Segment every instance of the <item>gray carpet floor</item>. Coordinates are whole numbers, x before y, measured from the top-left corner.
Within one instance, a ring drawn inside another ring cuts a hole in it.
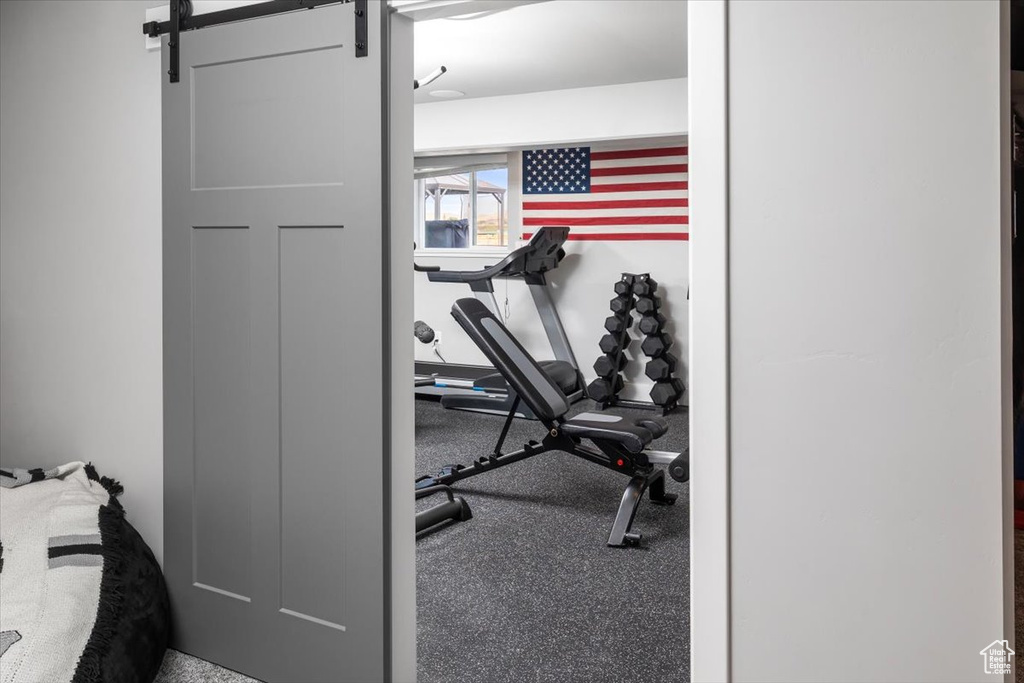
[[[428,534],[417,541],[418,673],[419,683],[618,683],[689,680],[689,591],[688,486],[668,480],[667,489],[680,495],[674,507],[642,504],[633,527],[644,534],[641,548],[607,548],[605,542],[627,478],[567,454],[547,453],[461,483],[455,488],[469,502],[475,518]],[[478,456],[492,451],[503,418],[444,410],[436,402],[416,401],[417,473],[429,473],[448,463],[468,463]],[[156,683],[257,683],[254,679],[169,649]],[[681,410],[668,418],[672,428],[654,447],[680,452],[688,443],[686,412]],[[539,422],[515,420],[506,442],[506,452],[544,434]],[[573,413],[590,408],[585,401]]]
[[[162,665],[154,683],[260,683],[254,679],[206,661],[174,650],[167,650]]]
[[[688,486],[668,479],[667,489],[680,495],[673,507],[642,504],[633,528],[643,534],[642,548],[610,548],[604,545],[627,478],[568,454],[547,453],[464,482],[455,487],[471,506],[474,518],[421,538],[417,544],[418,664],[419,683],[470,681],[477,683],[624,683],[646,681],[684,681],[689,679],[689,587]],[[467,463],[493,449],[503,418],[444,410],[436,403],[421,400],[416,403],[417,473],[429,473],[448,463]],[[681,411],[668,417],[672,428],[654,447],[662,450],[680,451],[688,441],[686,414]],[[543,427],[534,421],[516,420],[506,443],[506,452],[543,435]],[[590,408],[585,400],[573,412]]]

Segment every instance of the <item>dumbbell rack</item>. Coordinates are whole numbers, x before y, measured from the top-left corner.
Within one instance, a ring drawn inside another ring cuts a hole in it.
[[[598,407],[602,409],[617,402],[619,393],[624,386],[624,379],[621,372],[625,367],[627,360],[625,350],[630,341],[629,333],[633,323],[632,311],[634,306],[633,285],[636,275],[629,273],[623,273],[620,279],[614,286],[616,296],[609,302],[613,315],[605,319],[605,328],[607,332],[600,341],[599,345],[603,353],[594,363],[594,369],[598,376],[587,388],[589,397],[598,403]]]
[[[605,321],[606,333],[599,344],[603,353],[595,362],[594,369],[598,376],[588,387],[588,394],[600,410],[615,406],[661,411],[662,416],[675,409],[684,389],[682,382],[675,374],[678,361],[667,351],[673,341],[662,331],[666,320],[659,312],[660,300],[655,294],[658,284],[647,274],[624,273],[614,286],[616,296],[609,302],[612,313]],[[651,394],[653,403],[622,399],[619,395],[625,384],[622,373],[627,363],[625,351],[631,340],[629,333],[634,323],[633,310],[640,312],[640,331],[646,335],[641,348],[650,359],[645,366],[645,374],[656,382]]]
[[[663,331],[667,319],[660,313],[661,299],[656,295],[658,283],[647,274],[636,276],[634,283],[635,307],[641,316],[639,326],[641,331],[645,336],[640,348],[649,359],[645,366],[645,375],[656,382],[650,393],[653,403],[660,408],[663,415],[674,411],[685,389],[683,382],[676,374],[679,361],[669,350],[672,345],[672,338]]]

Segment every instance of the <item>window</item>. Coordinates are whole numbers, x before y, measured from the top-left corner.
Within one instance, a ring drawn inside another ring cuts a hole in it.
[[[416,243],[420,248],[435,249],[492,248],[506,250],[510,242],[510,207],[514,189],[510,185],[509,161],[508,154],[460,157],[417,159],[415,177],[416,207]]]

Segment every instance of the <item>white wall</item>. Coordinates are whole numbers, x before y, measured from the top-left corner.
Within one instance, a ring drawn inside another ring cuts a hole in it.
[[[1000,2],[730,2],[728,6],[731,547],[731,666],[735,681],[985,681],[980,650],[995,639],[1012,638],[1012,557],[1004,543],[1009,453],[1007,307],[1008,242],[1003,200],[1008,105],[1001,81],[1001,3]],[[695,560],[703,549],[695,537]]]
[[[101,474],[121,480],[126,490],[122,497],[129,519],[162,559],[162,486],[160,96],[160,54],[144,52],[141,28],[147,2],[0,2],[0,360],[0,460],[6,466],[46,466],[73,460],[92,461]]]
[[[548,146],[576,143],[625,148],[656,146],[655,138],[686,136],[687,123],[687,97],[686,78],[660,81],[415,105],[416,154]],[[682,360],[679,374],[686,383],[688,299],[688,244],[684,242],[569,242],[565,261],[549,277],[558,310],[587,381],[594,380],[593,363],[600,353],[598,344],[614,293],[612,287],[622,272],[650,272],[658,282],[665,316],[670,320],[667,330],[674,338],[673,353]],[[467,286],[429,282],[425,273],[415,274],[415,315],[441,333],[440,351],[450,363],[487,364],[487,360],[449,315],[455,299],[473,295]],[[532,354],[541,359],[553,356],[528,289],[520,282],[507,283],[509,310],[508,326]],[[641,360],[629,364],[625,373],[627,384],[621,397],[647,401],[653,383],[642,374],[645,358],[639,348],[640,333],[636,329],[630,356]],[[463,255],[417,256],[419,264],[470,271],[495,263],[499,256]],[[416,360],[438,361],[429,346],[416,343]],[[504,310],[506,282],[496,282],[496,296]],[[519,234],[521,225],[511,225],[512,234]]]
[[[417,153],[551,145],[605,140],[682,135],[687,131],[687,94],[686,79],[682,78],[502,96],[416,104],[415,147]]]

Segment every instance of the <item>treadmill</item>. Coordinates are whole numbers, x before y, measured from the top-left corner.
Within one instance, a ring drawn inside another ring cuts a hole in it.
[[[570,232],[569,227],[542,227],[534,234],[529,243],[513,251],[496,264],[479,270],[469,271],[444,270],[436,266],[415,266],[417,271],[426,272],[429,282],[466,283],[477,298],[504,324],[504,319],[494,293],[494,279],[521,278],[526,284],[535,303],[555,358],[538,363],[573,403],[586,396],[583,378],[553,300],[545,274],[557,267],[565,255],[563,246]],[[446,408],[507,416],[516,397],[500,374],[492,368],[457,364],[416,362],[416,378],[433,377],[432,384],[417,387],[417,394],[439,396],[441,405]],[[537,419],[521,401],[516,413],[518,417]]]

